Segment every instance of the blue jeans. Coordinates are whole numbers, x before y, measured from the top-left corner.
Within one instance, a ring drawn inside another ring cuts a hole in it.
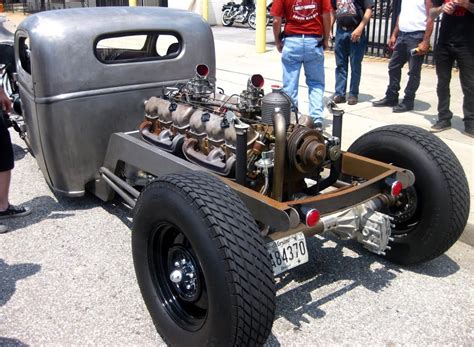
[[[315,123],[322,123],[324,106],[323,103],[323,95],[325,86],[324,63],[324,53],[322,45],[318,39],[314,37],[286,37],[284,41],[284,46],[282,51],[283,79],[283,89],[292,99],[296,106],[298,103],[298,90],[299,78],[301,67],[303,64],[309,95],[309,113]]]
[[[367,44],[367,39],[364,33],[358,42],[352,42],[351,37],[353,30],[344,30],[338,27],[336,31],[335,44],[335,51],[336,65],[335,76],[336,80],[335,91],[335,95],[344,96],[346,95],[347,82],[348,76],[348,64],[350,61],[351,73],[349,95],[357,97],[359,93],[359,88],[361,77],[362,62],[365,52]]]

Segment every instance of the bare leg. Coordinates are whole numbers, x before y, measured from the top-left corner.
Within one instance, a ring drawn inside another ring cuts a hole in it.
[[[3,211],[7,209],[9,205],[9,199],[8,201],[10,183],[11,177],[11,170],[7,170],[9,171],[4,171],[0,172],[0,211]]]

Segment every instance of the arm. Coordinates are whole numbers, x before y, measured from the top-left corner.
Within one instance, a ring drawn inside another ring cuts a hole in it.
[[[273,31],[275,43],[277,49],[281,54],[283,47],[283,43],[280,38],[281,29],[282,17],[275,17],[277,16],[273,17]]]
[[[356,42],[359,41],[361,36],[362,36],[364,29],[371,17],[372,13],[372,8],[367,8],[364,13],[364,15],[361,21],[358,26],[352,33],[351,38],[352,42]]]
[[[418,51],[417,55],[424,55],[429,52],[430,42],[430,38],[433,31],[433,27],[434,23],[433,19],[430,14],[431,12],[432,3],[431,0],[425,0],[426,12],[427,17],[425,33],[422,42],[418,45],[417,49]]]
[[[389,49],[392,49],[392,51],[394,47],[398,36],[399,30],[399,17],[398,15],[396,22],[396,24],[394,28],[388,43]]]
[[[326,12],[322,14],[323,26],[324,33],[323,40],[323,47],[324,49],[328,49],[329,47],[329,40],[331,33],[331,12]]]

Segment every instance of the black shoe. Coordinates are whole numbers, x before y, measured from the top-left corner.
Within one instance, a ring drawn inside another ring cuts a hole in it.
[[[356,96],[349,96],[348,101],[347,100],[348,105],[356,105],[358,102],[358,97]]]
[[[375,107],[393,107],[398,105],[398,98],[391,98],[383,97],[385,98],[372,102],[372,105]]]
[[[333,95],[331,98],[331,100],[335,102],[337,104],[344,103],[346,102],[346,98],[345,96],[337,95]]]
[[[393,107],[392,111],[395,113],[401,113],[413,110],[414,106],[413,103],[409,103],[402,101],[400,104],[394,107]]]
[[[451,128],[451,124],[450,120],[439,120],[431,127],[430,132],[435,133],[443,131]]]
[[[8,232],[10,229],[9,230],[8,226],[0,224],[0,234]]]
[[[474,137],[474,127],[465,127],[465,129],[463,133],[471,137]]]
[[[31,213],[31,209],[24,207],[9,205],[7,209],[4,211],[0,211],[0,219],[18,217],[25,216]]]

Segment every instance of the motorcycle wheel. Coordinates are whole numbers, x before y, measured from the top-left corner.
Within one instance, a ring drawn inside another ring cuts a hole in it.
[[[230,9],[227,9],[222,12],[221,19],[222,25],[228,27],[232,26],[234,21],[232,18],[232,13]]]
[[[256,29],[256,13],[254,10],[249,16],[248,23],[247,23],[250,28],[254,30]],[[270,23],[270,18],[268,13],[267,12],[266,25],[267,27]]]

